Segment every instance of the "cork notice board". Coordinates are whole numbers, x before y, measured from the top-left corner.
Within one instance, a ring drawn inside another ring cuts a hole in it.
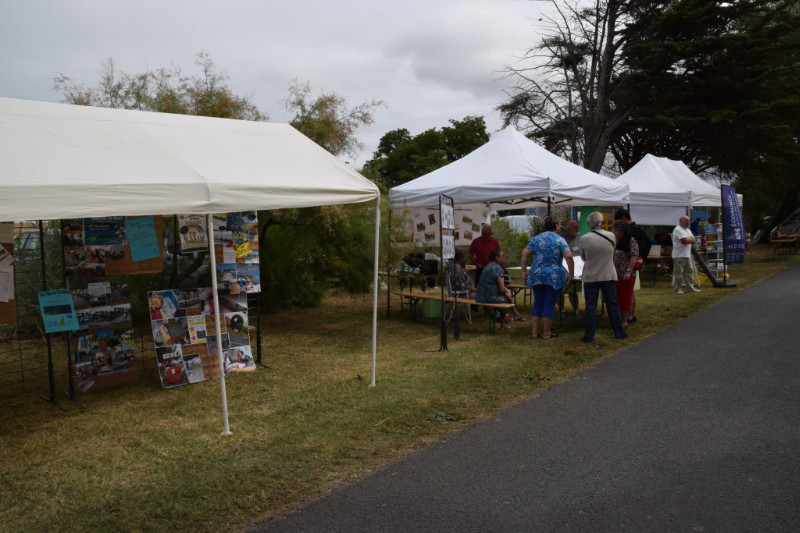
[[[15,301],[11,299],[7,302],[0,302],[0,323],[11,323],[16,322],[16,314]],[[0,243],[7,252],[13,256],[13,242],[9,243]]]
[[[89,227],[96,228],[106,225],[112,234],[115,227],[123,229],[126,219],[134,219],[142,217],[109,217],[97,219],[65,219],[61,221],[62,237],[64,244],[64,261],[66,273],[69,277],[85,278],[120,275],[157,273],[163,271],[163,221],[161,216],[153,216],[153,225],[158,248],[158,256],[134,262],[129,244],[113,244],[111,240],[105,240],[99,245],[91,240]]]

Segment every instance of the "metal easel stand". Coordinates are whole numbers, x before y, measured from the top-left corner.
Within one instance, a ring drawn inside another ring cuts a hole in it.
[[[48,360],[48,371],[49,397],[40,393],[41,398],[57,407],[63,411],[67,410],[56,402],[55,398],[56,394],[55,387],[55,381],[50,334],[45,332]],[[47,284],[45,252],[45,236],[43,228],[43,224],[40,219],[38,222],[39,228],[39,240],[41,269],[42,291],[47,291]]]

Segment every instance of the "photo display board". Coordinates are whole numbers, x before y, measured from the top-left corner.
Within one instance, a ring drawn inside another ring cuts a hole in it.
[[[213,292],[211,288],[152,291],[148,293],[150,315],[159,373],[164,389],[200,382],[204,380],[219,377],[218,352],[213,304]],[[247,294],[243,292],[232,294],[219,295],[221,318],[221,331],[225,375],[254,371],[256,367],[250,344],[247,308]]]
[[[137,367],[134,363],[136,347],[133,339],[134,335],[129,289],[127,285],[113,285],[108,282],[89,283],[85,289],[72,290],[72,299],[78,323],[79,330],[73,334],[73,348],[75,352],[75,375],[79,389],[84,392],[135,381],[138,377]]]
[[[217,276],[220,298],[224,295],[236,295],[242,293],[257,293],[261,291],[260,280],[258,230],[258,221],[255,211],[242,212],[213,215],[212,222],[214,229],[214,246],[217,265]]]
[[[61,227],[64,255],[65,275],[70,278],[88,278],[132,274],[155,273],[163,271],[163,222],[161,217],[119,217],[72,219],[61,220]]]
[[[481,225],[486,222],[489,213],[487,208],[463,208],[455,206],[452,212],[452,233],[454,247],[463,246],[469,246],[474,238],[480,236]],[[423,246],[436,247],[440,246],[440,209],[436,208],[414,208],[411,213],[413,226],[413,243],[417,246]]]

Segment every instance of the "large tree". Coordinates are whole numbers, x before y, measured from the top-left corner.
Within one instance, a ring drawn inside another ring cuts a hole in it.
[[[62,95],[62,101],[70,104],[129,109],[248,120],[267,120],[267,116],[258,109],[249,98],[234,94],[227,84],[229,76],[224,72],[218,72],[210,56],[202,51],[196,55],[196,65],[202,69],[202,75],[187,75],[177,66],[132,74],[116,70],[113,59],[109,58],[102,62],[99,82],[91,88],[61,73],[53,78],[53,88]]]
[[[541,39],[536,45],[528,49],[519,63],[505,68],[513,86],[507,93],[508,99],[498,107],[505,124],[514,126],[549,150],[575,163],[597,172],[603,167],[609,147],[618,137],[635,101],[619,98],[626,90],[626,78],[621,76],[620,53],[626,37],[619,31],[627,17],[628,2],[621,0],[597,0],[590,5],[581,0],[568,0],[564,2],[552,0],[556,15],[547,18],[536,29]]]
[[[800,185],[796,172],[800,162],[800,14],[795,0],[751,0],[732,2],[725,0],[670,0],[638,3],[634,21],[625,31],[629,43],[624,52],[625,64],[639,103],[628,124],[629,132],[615,148],[617,157],[645,155],[641,151],[661,150],[660,154],[683,160],[696,172],[705,170],[735,178],[737,187],[747,198],[746,204],[751,223],[765,213],[785,216],[797,207]]]
[[[381,186],[388,189],[409,181],[461,158],[490,140],[483,117],[468,117],[461,120],[450,120],[450,126],[443,127],[439,130],[432,128],[414,136],[405,128],[389,131],[381,138],[377,149],[370,160],[365,164],[363,172],[374,180]]]
[[[311,97],[310,83],[300,83],[296,79],[289,85],[289,95],[284,102],[286,109],[294,113],[294,118],[290,121],[291,125],[333,154],[354,156],[364,147],[355,134],[361,126],[368,126],[374,123],[373,114],[377,108],[385,107],[384,101],[376,100],[362,103],[352,108],[348,107],[346,99],[337,93],[324,91],[314,98]]]

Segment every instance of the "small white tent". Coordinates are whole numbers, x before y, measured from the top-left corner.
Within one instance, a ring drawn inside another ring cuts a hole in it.
[[[379,188],[287,124],[279,124],[77,106],[0,98],[0,221],[162,214],[210,214],[251,210],[330,205],[376,200],[372,359],[372,385],[375,381],[379,207]],[[221,379],[226,433],[228,429],[223,371]]]
[[[623,205],[629,202],[628,186],[573,164],[545,150],[510,126],[492,136],[490,141],[457,161],[390,190],[390,199],[393,207],[420,207],[438,205],[440,193],[452,196],[456,205],[483,203],[495,210],[567,202],[571,205]]]
[[[721,194],[720,189],[704,181],[695,174],[682,162],[648,154],[629,170],[616,179],[630,186],[630,208],[632,218],[640,224],[675,224],[680,216],[687,213],[692,207],[721,206]]]

